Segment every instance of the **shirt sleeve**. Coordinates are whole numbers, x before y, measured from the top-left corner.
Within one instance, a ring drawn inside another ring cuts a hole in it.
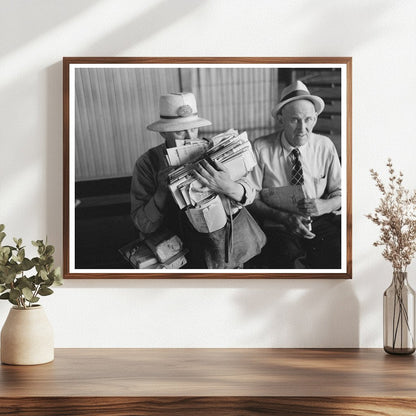
[[[164,217],[163,213],[160,208],[156,205],[154,196],[157,190],[157,173],[152,166],[147,154],[145,154],[136,162],[132,178],[130,197],[131,197],[131,217],[136,227],[142,232],[146,234],[156,231],[162,224]]]
[[[251,187],[252,191],[252,199],[250,204],[256,199],[260,198],[260,192],[263,186],[263,168],[261,163],[261,159],[259,156],[259,151],[255,141],[253,147],[253,152],[255,156],[257,162],[255,166],[251,172],[247,176],[247,184]]]
[[[230,200],[232,206],[239,207],[250,205],[253,201],[257,192],[255,190],[249,181],[247,177],[244,177],[236,181],[238,183],[244,188],[244,194],[242,200],[237,202],[231,199]]]
[[[338,155],[334,144],[331,149],[331,156],[329,159],[327,175],[328,181],[327,179],[326,196],[327,199],[332,198],[337,196],[341,196],[341,167]]]

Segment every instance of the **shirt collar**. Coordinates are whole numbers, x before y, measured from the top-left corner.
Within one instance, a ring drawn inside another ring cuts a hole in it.
[[[287,159],[294,148],[295,147],[291,146],[285,137],[284,131],[282,131],[281,136],[282,151],[285,158],[286,159]]]
[[[290,153],[296,148],[289,144],[289,143],[285,137],[284,131],[282,131],[280,137],[282,147],[282,151],[285,158],[287,158],[290,154]],[[309,142],[309,141],[302,146],[297,147],[300,153],[300,155],[303,155]]]

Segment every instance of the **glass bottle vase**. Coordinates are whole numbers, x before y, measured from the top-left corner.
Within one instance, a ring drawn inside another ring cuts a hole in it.
[[[392,284],[385,290],[383,297],[383,309],[384,349],[387,353],[394,354],[412,354],[415,350],[415,292],[408,283],[407,278],[407,272],[399,272],[395,271],[393,274]]]

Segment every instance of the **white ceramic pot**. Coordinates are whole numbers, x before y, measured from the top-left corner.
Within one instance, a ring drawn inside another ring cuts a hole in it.
[[[8,315],[1,332],[1,362],[6,364],[17,365],[33,365],[46,363],[54,360],[54,344],[53,329],[42,306],[37,305],[26,309],[11,308]]]

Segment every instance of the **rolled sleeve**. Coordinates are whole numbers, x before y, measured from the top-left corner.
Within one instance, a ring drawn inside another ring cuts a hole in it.
[[[237,181],[237,182],[243,186],[244,190],[244,197],[242,201],[239,203],[243,206],[250,205],[254,200],[256,195],[256,191],[250,182],[248,178],[245,177]]]

